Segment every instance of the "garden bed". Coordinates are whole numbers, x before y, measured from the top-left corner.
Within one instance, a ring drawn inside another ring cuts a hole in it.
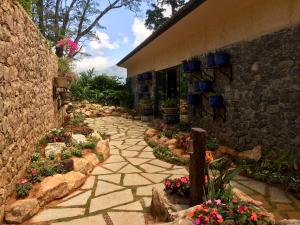
[[[37,144],[36,151],[31,157],[31,161],[27,168],[25,176],[16,183],[16,193],[6,202],[5,213],[4,217],[6,222],[11,223],[22,223],[38,213],[40,209],[52,201],[60,199],[70,194],[83,185],[85,181],[94,168],[108,158],[110,154],[108,136],[104,134],[100,134],[87,127],[83,117],[77,115],[66,122],[65,128],[57,128],[52,130]]]

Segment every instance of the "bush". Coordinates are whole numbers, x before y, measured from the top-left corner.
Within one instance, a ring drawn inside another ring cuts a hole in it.
[[[82,157],[82,150],[80,148],[76,148],[72,150],[72,155],[76,157]]]
[[[166,179],[164,183],[165,187],[165,191],[166,191],[171,194],[176,194],[176,195],[188,197],[190,193],[190,181],[189,176],[186,176],[184,177],[172,179]]]
[[[40,161],[41,155],[40,157],[40,153],[37,153],[37,152],[33,154],[31,158],[31,162],[35,162]]]
[[[178,165],[184,165],[188,164],[188,161],[180,158],[172,154],[171,150],[167,147],[161,146],[156,146],[153,150],[153,152],[156,158],[157,158],[164,161]]]
[[[211,138],[213,139],[209,139],[206,144],[206,148],[213,151],[219,148],[218,140],[215,138]]]
[[[63,150],[61,153],[61,159],[63,160],[71,158],[72,154],[69,150]]]
[[[28,14],[31,14],[32,12],[32,7],[33,1],[31,0],[17,0],[17,2],[19,2]]]
[[[133,95],[130,91],[127,84],[121,82],[120,78],[113,76],[109,76],[105,74],[95,74],[94,70],[90,70],[90,71],[80,74],[80,77],[75,80],[72,84],[72,89],[71,87],[73,97],[77,100],[86,100],[97,103],[105,105],[115,105],[128,107],[130,108],[133,104]]]
[[[21,181],[17,183],[17,196],[18,200],[20,198],[24,198],[28,196],[30,191],[32,187],[28,180],[26,179],[22,179]]]
[[[159,145],[157,144],[159,143],[157,143],[153,141],[149,141],[148,144],[150,147],[154,148]]]

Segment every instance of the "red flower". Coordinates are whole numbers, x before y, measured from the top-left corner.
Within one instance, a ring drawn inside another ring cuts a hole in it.
[[[171,184],[171,182],[170,181],[166,181],[165,184],[168,188]]]
[[[37,174],[37,170],[36,169],[32,169],[34,170],[31,170],[31,174],[33,175]]]
[[[219,214],[217,214],[217,221],[219,224],[223,222],[223,217]]]
[[[182,185],[181,184],[180,182],[177,182],[176,185],[178,188]]]
[[[255,222],[257,221],[257,214],[253,212],[252,212],[251,216],[251,220]]]

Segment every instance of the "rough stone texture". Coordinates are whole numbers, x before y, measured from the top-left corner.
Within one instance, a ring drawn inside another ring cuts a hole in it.
[[[225,124],[220,117],[214,122],[211,116],[204,113],[204,117],[202,119],[199,113],[190,117],[194,125],[199,126],[207,130],[212,137],[217,137],[224,144],[235,147],[238,146],[245,149],[250,149],[257,145],[261,145],[263,149],[272,149],[276,150],[285,148],[297,151],[300,147],[300,82],[299,78],[300,68],[300,53],[299,49],[300,41],[300,26],[267,35],[266,35],[252,41],[237,43],[218,50],[224,50],[231,54],[231,60],[233,71],[233,80],[232,82],[225,76],[217,72],[216,77],[216,87],[222,90],[227,112],[227,119]],[[207,99],[204,106],[206,110],[211,112],[211,108],[208,105]],[[199,56],[203,62],[206,62],[206,57],[203,55]]]
[[[98,163],[99,165],[99,160],[96,154],[92,153],[87,153],[83,155],[84,160],[85,159],[93,165],[94,168]]]
[[[68,185],[68,188],[69,192],[73,190],[78,188],[79,187],[85,182],[86,176],[79,172],[76,172],[72,171],[65,174],[63,175]]]
[[[57,74],[57,57],[50,52],[45,44],[45,40],[40,34],[29,17],[20,6],[13,1],[9,0],[1,0],[0,9],[0,113],[0,147],[1,151],[0,160],[0,205],[2,205],[15,188],[16,181],[21,178],[32,154],[35,150],[35,145],[50,129],[60,126],[63,116],[63,110],[57,110],[57,100],[53,100],[52,85],[53,79]]]
[[[48,143],[45,149],[45,153],[46,157],[47,157],[52,154],[56,155],[60,154],[62,150],[66,147],[66,144],[63,142],[56,142],[54,143]]]
[[[72,157],[72,159],[74,163],[74,171],[77,171],[87,175],[88,174],[90,174],[93,169],[93,166],[91,162],[84,158],[82,158]]]
[[[6,222],[11,223],[21,223],[26,220],[30,218],[38,212],[40,207],[38,202],[37,199],[25,199],[23,200],[19,200],[15,202],[11,205],[5,209],[5,218]]]
[[[0,223],[1,225],[4,219],[4,205],[0,207]]]
[[[83,143],[87,142],[87,139],[84,135],[80,134],[72,134],[72,142],[76,144]]]
[[[103,155],[104,162],[110,155],[110,151],[109,140],[102,140],[98,142],[95,150],[97,151],[95,152],[101,152]]]
[[[60,174],[56,174],[56,175],[49,177],[45,178],[41,183],[39,190],[38,189],[37,197],[40,203],[40,205],[44,205],[44,204],[56,199],[58,199],[63,197],[69,193],[68,184],[64,176]]]
[[[300,220],[285,220],[287,219],[280,221],[279,224],[282,225],[300,225]]]

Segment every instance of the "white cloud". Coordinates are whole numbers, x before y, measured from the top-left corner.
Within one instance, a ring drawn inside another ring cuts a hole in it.
[[[163,10],[163,15],[166,17],[171,17],[172,13],[172,9],[170,5],[163,4],[165,5],[161,6],[164,7],[162,8],[166,10],[164,12]]]
[[[96,56],[98,57],[86,57],[82,59],[75,62],[76,72],[81,72],[86,71],[90,69],[95,68],[96,71],[101,71],[106,69],[113,65],[113,63],[108,58],[100,56]]]
[[[128,37],[123,37],[122,43],[123,42],[125,44],[127,44],[129,40]]]
[[[144,21],[138,18],[134,18],[134,21],[132,27],[133,34],[135,38],[134,41],[133,46],[135,47],[137,46],[143,41],[152,33],[151,30],[147,29],[144,24]]]
[[[96,33],[97,39],[90,42],[90,44],[91,48],[96,49],[118,49],[120,47],[118,43],[116,42],[111,42],[110,39],[109,35],[106,33],[97,31]]]

